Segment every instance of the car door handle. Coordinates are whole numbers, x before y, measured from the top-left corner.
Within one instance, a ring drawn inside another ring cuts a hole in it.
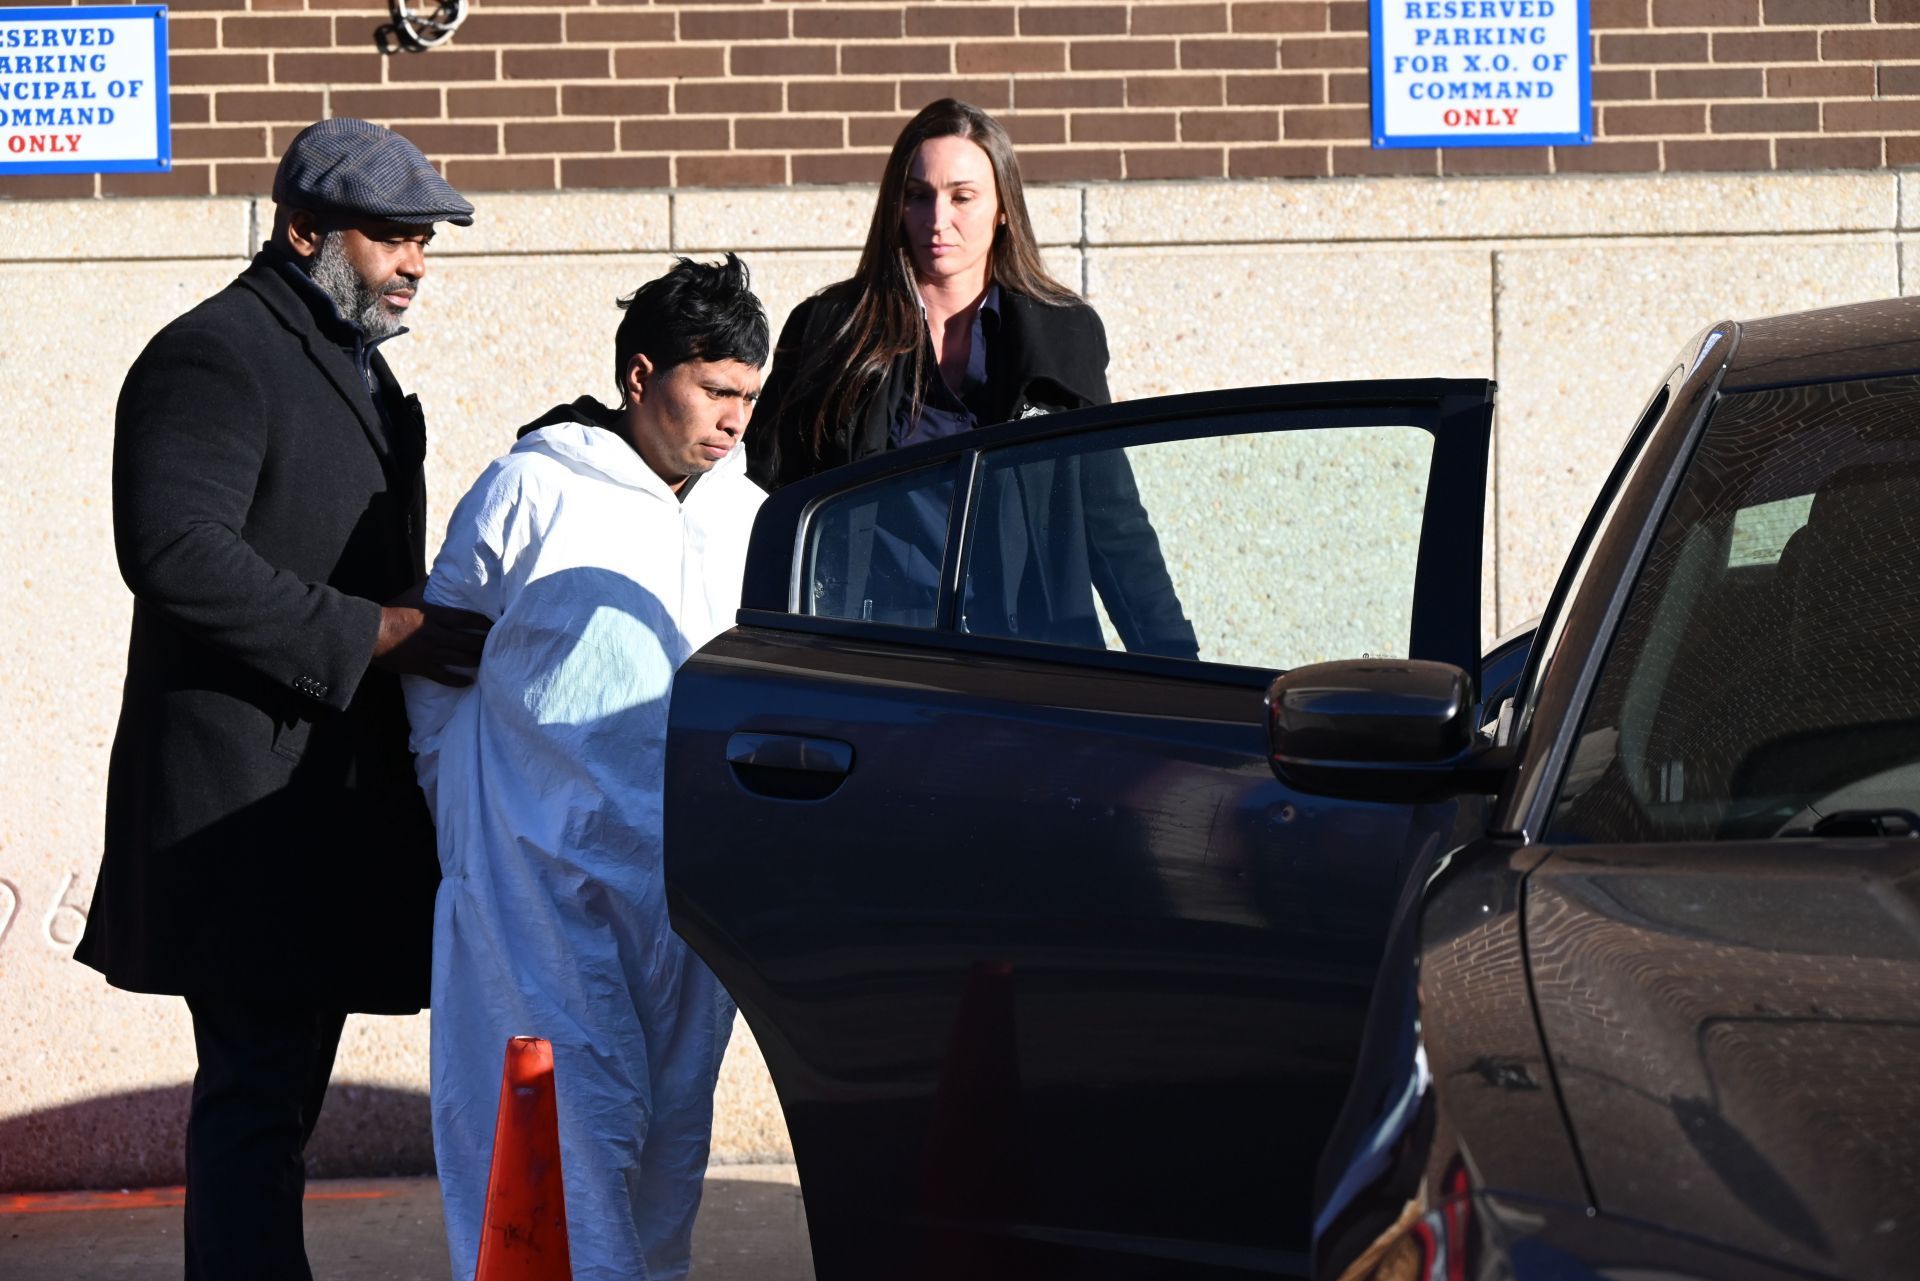
[[[775,734],[737,733],[729,738],[726,751],[728,763],[738,766],[838,775],[847,775],[853,763],[854,751],[850,744],[836,740]]]

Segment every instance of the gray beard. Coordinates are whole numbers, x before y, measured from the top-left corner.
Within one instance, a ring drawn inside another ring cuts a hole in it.
[[[398,332],[402,325],[401,318],[386,307],[381,300],[385,285],[390,285],[393,281],[383,282],[383,288],[371,287],[349,263],[340,244],[340,231],[325,233],[311,270],[311,279],[333,301],[343,317],[355,326],[369,339],[383,338]]]

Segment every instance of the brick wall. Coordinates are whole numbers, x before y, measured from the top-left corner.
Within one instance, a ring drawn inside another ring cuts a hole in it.
[[[379,55],[372,44],[385,7],[367,0],[172,0],[175,162],[171,174],[0,178],[0,195],[258,194],[268,188],[274,157],[299,126],[324,114],[367,116],[405,131],[461,185],[478,191],[872,182],[901,120],[928,100],[951,93],[1000,114],[1020,146],[1032,180],[1316,177],[1334,175],[1850,169],[1920,164],[1920,0],[1592,0],[1597,143],[1554,149],[1370,150],[1365,0],[1254,0],[1039,4],[970,0],[932,2],[586,3],[581,0],[476,0],[452,42],[424,54]]]

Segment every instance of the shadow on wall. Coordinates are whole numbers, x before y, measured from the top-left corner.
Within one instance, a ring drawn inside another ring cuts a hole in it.
[[[0,1120],[0,1191],[18,1192],[176,1185],[184,1180],[184,1136],[191,1086],[184,1084],[96,1098]],[[334,1081],[307,1152],[307,1175],[317,1178],[428,1174],[434,1170],[428,1097],[424,1092]]]

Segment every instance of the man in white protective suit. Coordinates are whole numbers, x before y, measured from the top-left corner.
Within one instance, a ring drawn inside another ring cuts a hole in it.
[[[670,929],[662,873],[662,786],[669,689],[676,669],[700,645],[734,621],[751,526],[764,492],[746,478],[742,443],[768,352],[768,323],[742,263],[731,254],[715,266],[684,259],[626,300],[616,339],[619,408],[584,397],[539,417],[458,503],[425,591],[428,600],[495,619],[472,687],[457,689],[414,680],[406,692],[419,774],[435,818],[443,877],[435,905],[432,985],[432,1121],[454,1276],[472,1279],[479,1249],[504,1046],[524,1034],[552,1041],[571,1260],[576,1281],[661,1281],[685,1274],[709,1147],[713,1092],[735,1009],[716,979]]]

